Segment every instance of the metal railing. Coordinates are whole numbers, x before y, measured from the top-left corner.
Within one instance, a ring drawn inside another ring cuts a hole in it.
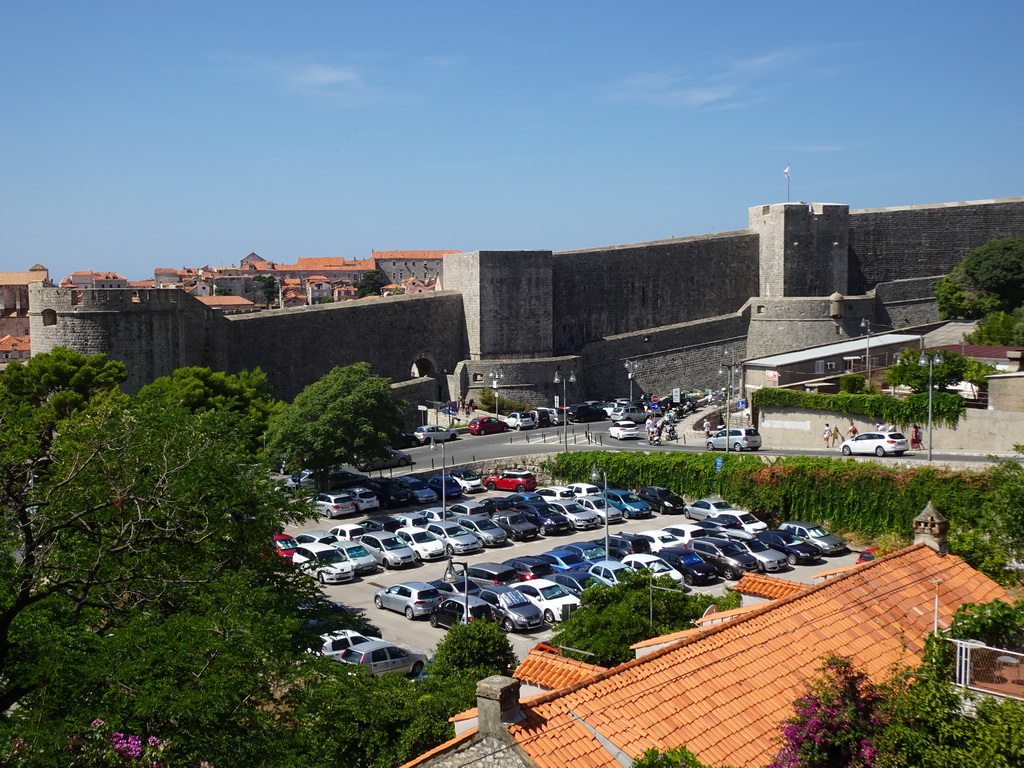
[[[997,696],[1024,700],[1024,653],[988,646],[979,641],[959,639],[950,639],[956,649],[955,674],[955,684],[961,687]]]

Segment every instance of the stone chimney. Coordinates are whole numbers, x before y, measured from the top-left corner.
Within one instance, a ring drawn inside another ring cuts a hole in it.
[[[949,553],[947,538],[949,524],[947,520],[936,508],[930,500],[925,508],[913,521],[914,531],[914,545],[921,543],[925,544],[942,554]]]
[[[1007,350],[1008,368],[1008,372],[1014,373],[1021,372],[1022,352],[1021,350]]]
[[[495,675],[478,682],[476,690],[478,715],[478,731],[483,734],[493,734],[502,735],[506,733],[505,724],[511,724],[521,719],[522,715],[519,704],[520,681],[510,677]]]

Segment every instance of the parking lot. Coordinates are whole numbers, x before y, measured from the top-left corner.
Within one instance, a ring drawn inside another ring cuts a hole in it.
[[[420,564],[399,570],[383,570],[344,584],[323,586],[327,597],[348,607],[362,609],[370,622],[379,627],[385,640],[432,655],[437,642],[444,637],[444,629],[433,629],[425,619],[409,620],[399,613],[375,608],[373,598],[377,589],[408,581],[429,581],[443,577],[450,558]],[[535,555],[557,548],[562,544],[603,538],[605,530],[602,526],[588,531],[577,531],[562,535],[540,536],[531,541],[514,543],[455,558],[460,563],[499,562],[518,555]],[[775,575],[789,580],[814,583],[814,574],[855,563],[858,555],[853,552],[826,558],[814,565],[791,567]],[[637,532],[688,521],[682,514],[670,515],[655,515],[649,518],[612,524],[609,530]],[[524,634],[510,634],[509,638],[518,656],[521,660],[538,641],[550,639],[555,632],[546,624],[540,631]],[[358,515],[336,520],[319,519],[284,531],[292,536],[305,530],[328,529],[341,522],[357,522],[367,515]],[[732,583],[719,579],[714,585],[686,587],[695,592],[707,594],[724,594]],[[380,515],[395,515],[439,504],[412,505],[389,511],[380,510]],[[464,497],[476,501],[508,494],[487,491]]]

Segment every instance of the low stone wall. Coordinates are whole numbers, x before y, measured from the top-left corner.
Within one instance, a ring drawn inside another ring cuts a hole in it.
[[[1013,448],[1015,443],[1024,442],[1024,414],[973,409],[968,409],[963,419],[953,428],[935,425],[933,429],[933,451],[959,452],[977,454],[1014,455]],[[875,424],[861,417],[828,411],[794,408],[766,408],[759,412],[757,426],[762,436],[765,449],[788,448],[822,449],[824,426],[838,421],[844,440],[852,420],[859,432],[874,430]],[[927,424],[921,424],[926,450],[928,435]],[[896,425],[899,429],[909,436],[910,425]]]

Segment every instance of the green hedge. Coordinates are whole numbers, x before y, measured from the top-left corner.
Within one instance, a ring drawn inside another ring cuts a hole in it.
[[[850,415],[860,415],[879,422],[889,422],[904,426],[928,423],[928,393],[920,393],[901,399],[886,395],[850,394],[820,394],[773,388],[762,388],[755,391],[752,401],[755,408],[778,407],[790,407],[829,411]],[[935,392],[933,396],[933,423],[951,426],[956,425],[965,412],[966,408],[963,398],[955,394]]]

